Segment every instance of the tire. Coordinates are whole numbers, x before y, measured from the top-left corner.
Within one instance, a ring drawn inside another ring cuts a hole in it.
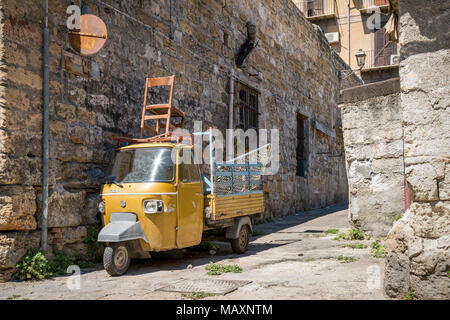
[[[104,253],[103,257],[103,261],[104,267],[108,274],[112,276],[119,276],[125,274],[129,267],[131,259],[130,254],[128,247],[125,243],[113,243],[106,247]]]
[[[234,252],[240,254],[244,253],[247,251],[250,237],[250,229],[248,225],[242,225],[241,229],[239,231],[238,238],[236,239],[232,239],[230,240],[231,244],[231,246]]]

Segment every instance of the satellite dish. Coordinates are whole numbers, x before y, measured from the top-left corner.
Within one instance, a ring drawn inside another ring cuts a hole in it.
[[[90,14],[84,14],[80,16],[80,30],[69,31],[69,41],[72,48],[78,53],[83,56],[91,56],[97,53],[102,49],[106,42],[107,38],[107,29],[105,23],[98,17],[94,15]]]

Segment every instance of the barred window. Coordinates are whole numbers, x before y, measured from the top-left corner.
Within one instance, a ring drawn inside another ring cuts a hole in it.
[[[240,128],[245,131],[251,128],[258,129],[259,105],[259,92],[239,82],[236,82],[237,93],[235,101],[236,123],[236,128]]]

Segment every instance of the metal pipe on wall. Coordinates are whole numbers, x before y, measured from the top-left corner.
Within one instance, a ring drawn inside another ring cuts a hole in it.
[[[350,32],[350,0],[348,0],[348,12],[347,16],[348,30],[348,64],[351,70],[351,53]]]
[[[234,90],[235,72],[234,68],[230,67],[229,92],[230,90],[229,97],[229,117],[228,122],[227,141],[227,148],[226,152],[227,156],[227,160],[228,160],[232,159],[234,151],[233,135],[231,130],[233,129],[234,106]]]
[[[48,18],[48,0],[45,0],[45,26],[43,32],[43,59],[44,63],[43,68],[43,126],[42,138],[43,144],[42,167],[42,210],[41,233],[41,247],[42,251],[47,251],[47,237],[48,229],[47,231],[48,213],[48,169],[49,147],[49,41]]]

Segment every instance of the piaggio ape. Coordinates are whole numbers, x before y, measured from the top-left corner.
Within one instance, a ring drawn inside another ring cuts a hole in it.
[[[99,205],[103,226],[98,236],[98,241],[107,243],[103,258],[104,268],[112,277],[124,274],[129,267],[131,258],[149,258],[151,252],[155,252],[190,247],[200,244],[204,236],[214,235],[224,237],[230,241],[233,251],[237,253],[244,253],[247,249],[252,230],[252,217],[264,212],[264,198],[261,173],[262,163],[216,163],[213,158],[211,130],[175,137],[170,130],[177,128],[170,120],[179,117],[183,125],[185,114],[172,106],[174,76],[163,78],[147,78],[142,116],[140,138],[113,137],[121,146],[117,148],[115,157],[109,168],[107,182],[101,187],[101,199]],[[210,144],[210,157],[209,172],[203,173],[199,165],[195,163],[192,141],[192,135],[208,135]],[[169,104],[147,105],[148,89],[154,86],[170,86]],[[147,120],[156,120],[156,131],[146,125]],[[148,138],[142,138],[145,131],[151,131],[155,136]],[[165,129],[164,134],[159,134],[161,128]]]

